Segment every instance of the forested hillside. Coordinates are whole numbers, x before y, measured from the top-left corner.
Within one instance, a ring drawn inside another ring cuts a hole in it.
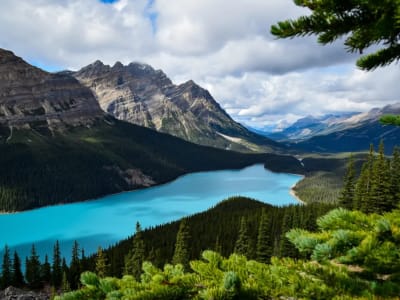
[[[255,163],[261,163],[276,171],[291,170],[295,173],[301,172],[301,166],[295,158],[270,154],[244,154],[196,145],[174,137],[108,117],[88,127],[70,127],[67,132],[54,135],[34,130],[14,129],[11,138],[4,138],[0,145],[1,156],[0,163],[0,211],[15,211],[29,209],[52,204],[73,202],[91,199],[104,195],[162,183],[173,179],[180,175],[190,172],[220,169],[240,168]],[[3,132],[10,131],[2,126]],[[9,132],[3,136],[11,136]]]
[[[86,272],[81,275],[82,289],[66,294],[58,299],[269,299],[397,299],[400,292],[398,248],[400,244],[399,234],[400,220],[400,209],[383,215],[372,214],[367,215],[342,209],[337,209],[318,219],[318,231],[314,233],[298,229],[290,231],[287,236],[304,256],[303,260],[272,258],[269,264],[251,260],[242,254],[233,254],[226,258],[217,253],[208,250],[203,252],[200,259],[189,262],[191,271],[186,271],[181,264],[173,265],[167,264],[161,270],[149,262],[143,263],[143,272],[138,280],[131,275],[126,275],[120,279],[108,277],[90,272]]]

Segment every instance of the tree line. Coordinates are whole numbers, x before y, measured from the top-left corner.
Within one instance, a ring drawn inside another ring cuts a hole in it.
[[[368,213],[376,212],[381,213],[392,210],[400,203],[400,151],[398,147],[394,149],[392,157],[388,159],[384,154],[384,144],[382,140],[379,146],[378,153],[375,153],[373,145],[371,145],[367,160],[362,166],[360,174],[357,179],[353,156],[350,157],[347,171],[344,178],[344,187],[339,198],[339,204],[343,207],[349,209],[353,209]]]

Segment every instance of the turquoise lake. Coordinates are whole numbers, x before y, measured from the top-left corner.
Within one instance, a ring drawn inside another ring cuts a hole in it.
[[[284,205],[298,203],[289,193],[291,187],[302,178],[298,175],[270,172],[261,165],[255,165],[239,170],[229,170],[195,173],[190,174],[180,177],[172,182],[162,185],[145,189],[107,196],[96,200],[71,204],[54,206],[13,214],[0,215],[0,255],[6,243],[12,250],[17,250],[23,260],[29,253],[33,243],[42,259],[46,253],[51,256],[54,243],[59,240],[62,253],[66,258],[70,256],[72,244],[76,239],[80,246],[84,248],[86,254],[95,252],[98,246],[106,247],[133,234],[135,229],[135,224],[138,220],[144,228],[176,220],[182,217],[206,210],[226,198],[239,195],[254,198],[275,205]]]

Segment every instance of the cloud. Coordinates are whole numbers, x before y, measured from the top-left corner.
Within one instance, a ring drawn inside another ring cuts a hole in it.
[[[3,0],[0,15],[0,46],[11,50],[34,64],[52,69],[78,69],[98,59],[110,64],[119,61],[126,63],[133,61],[145,62],[162,69],[177,83],[193,79],[210,90],[217,100],[235,119],[255,125],[274,122],[293,121],[297,118],[309,114],[318,114],[326,112],[356,110],[360,111],[399,100],[396,89],[399,72],[397,67],[384,68],[367,74],[354,68],[355,55],[346,53],[341,42],[325,46],[318,45],[314,36],[283,41],[270,35],[268,28],[277,21],[306,14],[306,10],[296,7],[291,0],[238,0],[234,1],[220,0],[189,1],[185,0],[121,0],[117,1],[81,0]]]

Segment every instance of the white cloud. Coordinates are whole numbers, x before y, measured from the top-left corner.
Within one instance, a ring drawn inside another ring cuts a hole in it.
[[[290,40],[277,40],[269,34],[270,26],[280,20],[295,17],[308,12],[295,6],[291,0],[238,0],[234,1],[220,0],[189,1],[185,0],[121,0],[111,5],[102,3],[98,0],[18,0],[3,0],[0,12],[0,46],[9,49],[35,64],[77,69],[99,59],[107,63],[141,61],[162,69],[177,82],[193,79],[210,90],[218,102],[237,120],[254,125],[268,124],[285,120],[293,121],[300,116],[337,111],[362,111],[391,102],[399,101],[397,83],[399,75],[398,65],[368,73],[357,70],[354,66],[355,55],[346,53],[341,42],[322,47],[318,45],[314,37],[301,38]]]

